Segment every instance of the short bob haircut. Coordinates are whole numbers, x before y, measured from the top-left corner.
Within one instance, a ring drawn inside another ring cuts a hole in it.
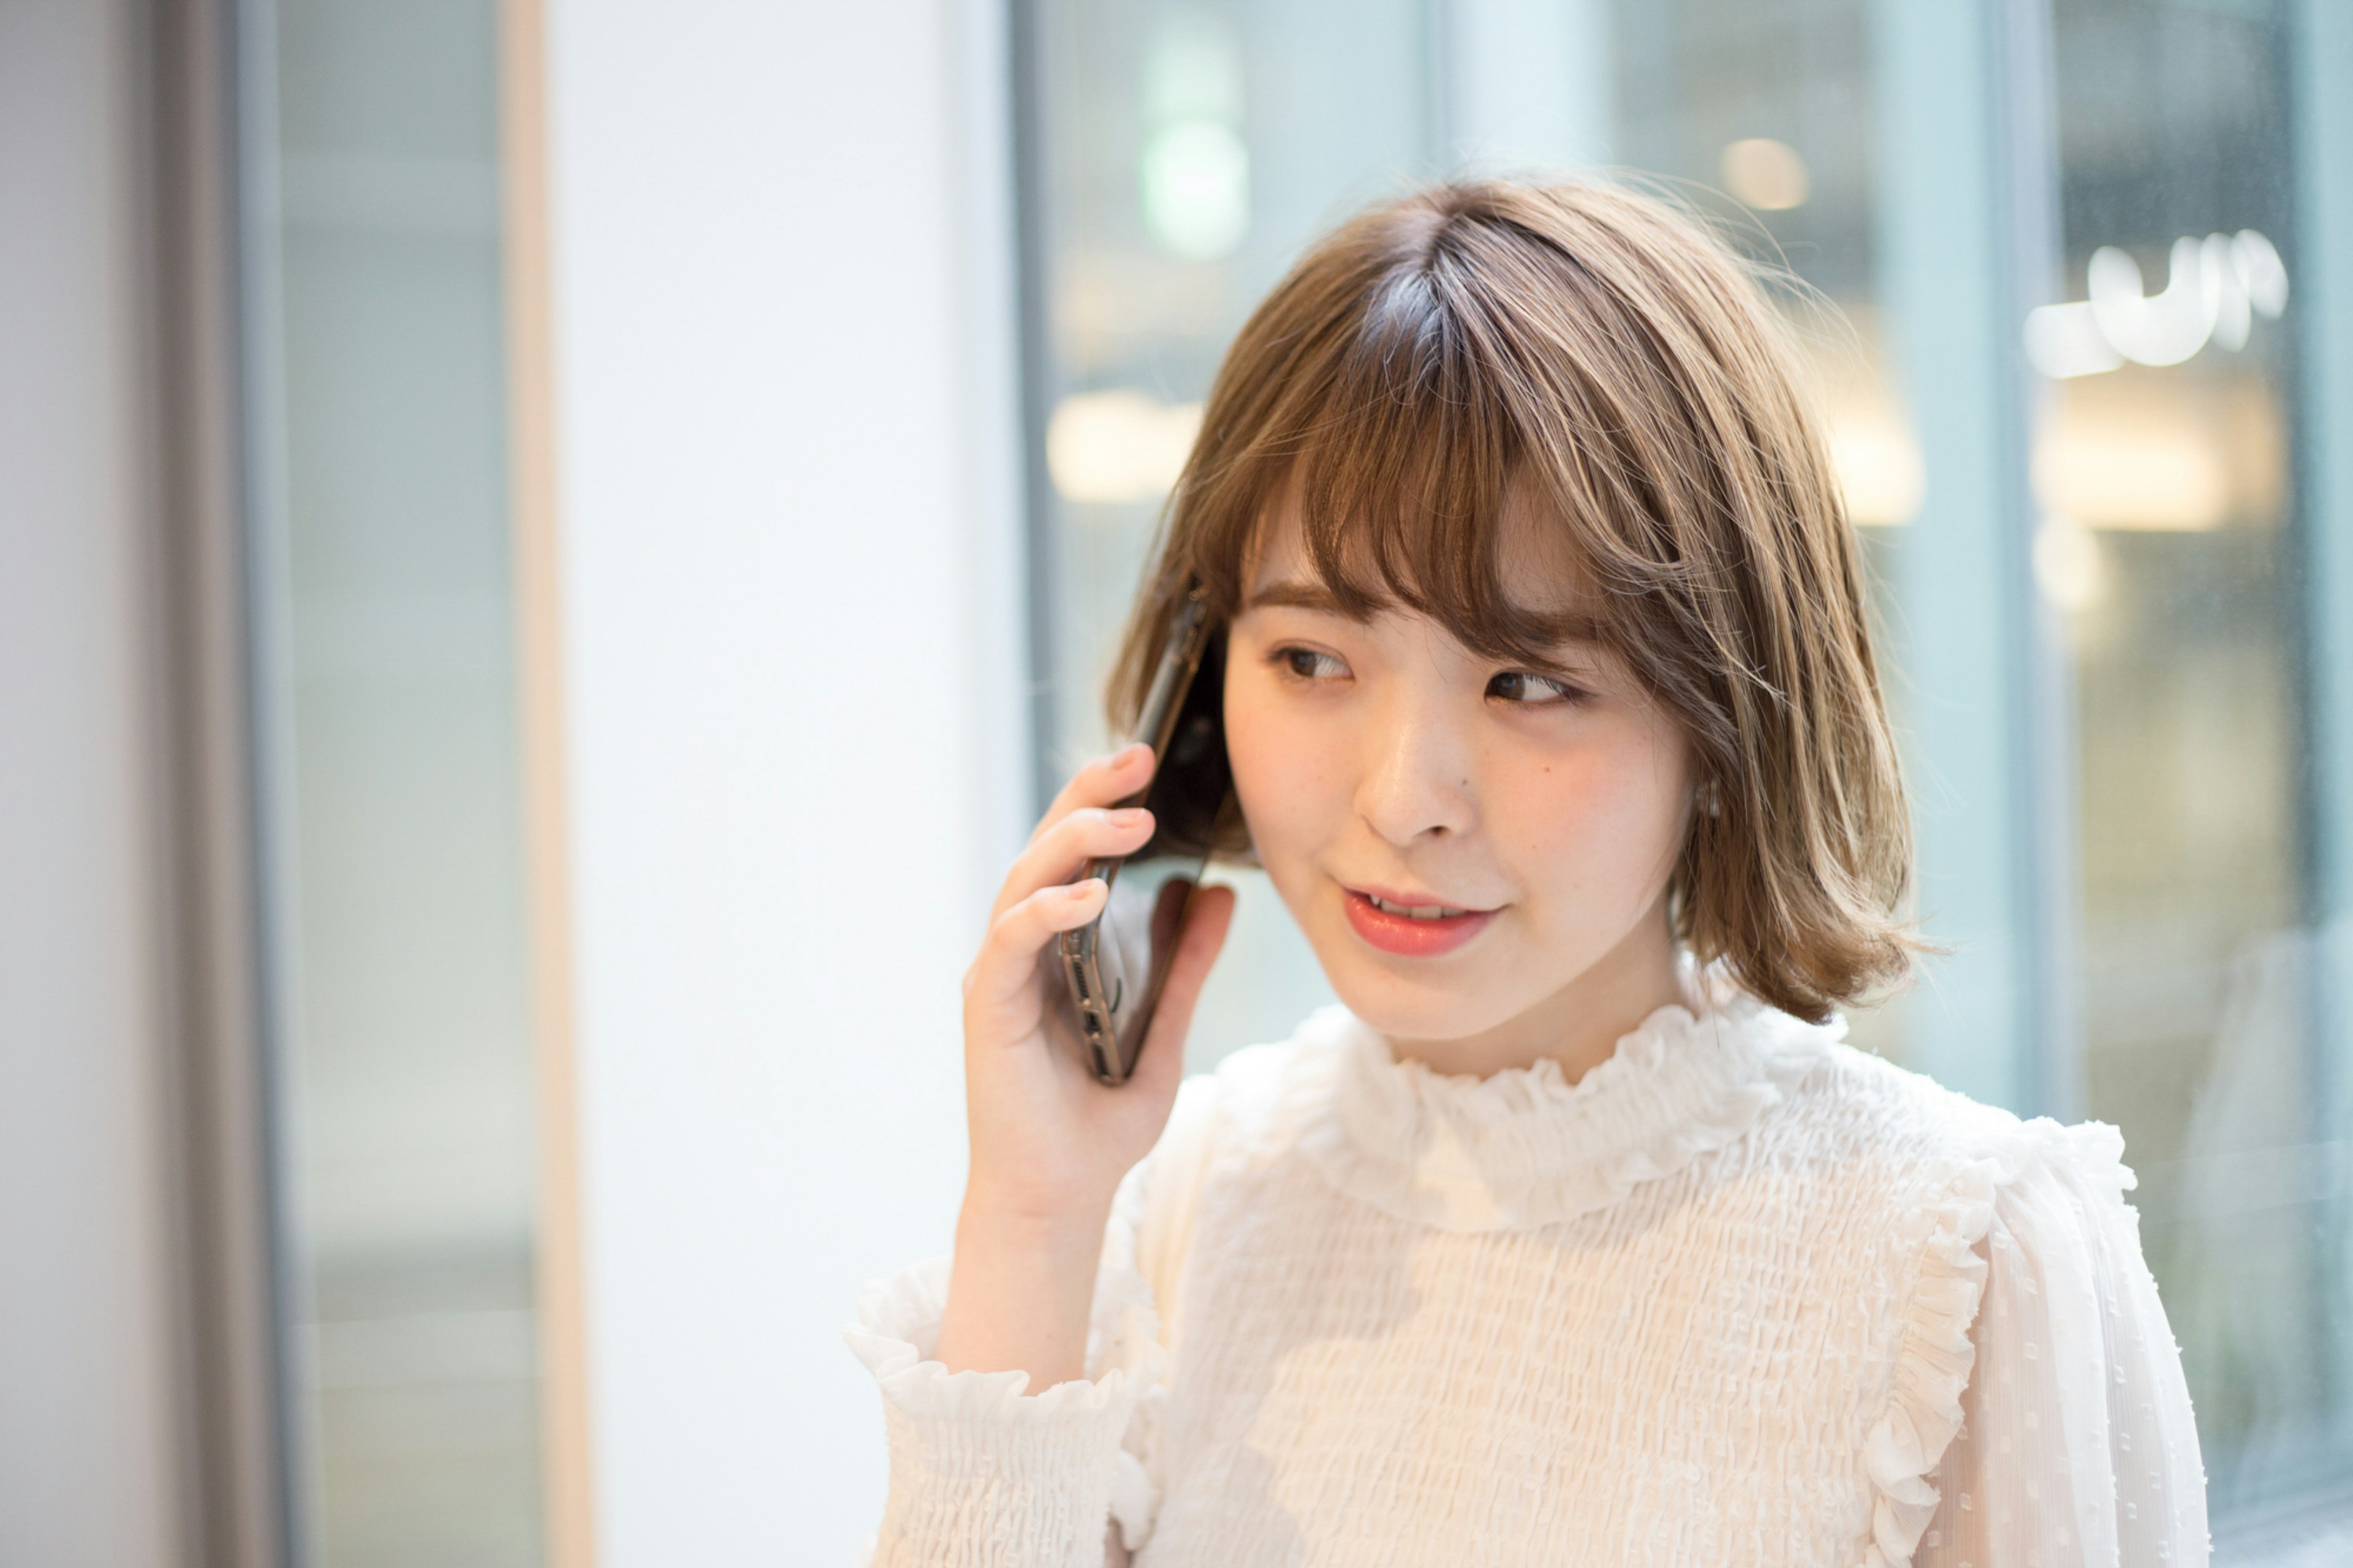
[[[1395,605],[1430,616],[1483,656],[1546,668],[1570,622],[1512,595],[1499,521],[1507,493],[1520,486],[1567,530],[1605,640],[1682,727],[1702,801],[1670,881],[1676,937],[1762,1001],[1812,1021],[1905,980],[1917,945],[1904,919],[1912,869],[1907,807],[1868,636],[1860,552],[1783,325],[1746,265],[1711,232],[1662,200],[1603,183],[1463,182],[1439,184],[1365,211],[1311,248],[1257,309],[1224,357],[1132,614],[1109,692],[1115,729],[1129,728],[1177,606],[1198,584],[1218,626],[1237,614],[1261,529],[1287,496],[1296,500],[1309,559],[1345,612],[1366,616]]]

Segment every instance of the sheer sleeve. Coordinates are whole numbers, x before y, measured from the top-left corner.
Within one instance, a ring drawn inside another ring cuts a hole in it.
[[[1915,1568],[2110,1568],[2204,1565],[2209,1560],[2205,1487],[2196,1429],[2177,1346],[2140,1248],[2137,1216],[2121,1196],[2132,1183],[2115,1129],[2093,1123],[2062,1131],[2045,1121],[2046,1147],[1996,1189],[1991,1224],[1977,1249],[1988,1267],[1984,1294],[1970,1337],[1977,1352],[1962,1401],[1963,1423],[1936,1471],[1937,1505],[1915,1557]]]
[[[1086,1376],[1030,1394],[1026,1372],[952,1372],[934,1357],[953,1260],[934,1258],[868,1286],[846,1340],[879,1382],[884,1403],[891,1476],[884,1516],[866,1560],[874,1568],[914,1568],[951,1563],[968,1568],[1122,1568],[1150,1533],[1159,1498],[1154,1469],[1170,1336],[1162,1330],[1162,1304],[1175,1305],[1175,1286],[1189,1241],[1192,1196],[1213,1117],[1210,1079],[1187,1080],[1162,1141],[1123,1183],[1108,1226],[1091,1311]]]
[[[1145,1391],[1158,1381],[1163,1360],[1149,1289],[1130,1265],[1106,1261],[1095,1285],[1087,1375],[1030,1394],[1026,1372],[951,1372],[932,1355],[944,1313],[950,1258],[927,1259],[869,1288],[848,1339],[882,1388],[889,1447],[889,1489],[883,1520],[868,1561],[876,1568],[906,1568],[950,1562],[979,1568],[1095,1568],[1108,1558],[1107,1528],[1120,1511],[1135,1511],[1148,1483],[1124,1440]]]

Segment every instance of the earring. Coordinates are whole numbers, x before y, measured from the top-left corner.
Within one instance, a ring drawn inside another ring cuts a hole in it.
[[[1703,782],[1695,791],[1694,803],[1699,812],[1711,818],[1719,818],[1722,814],[1721,794],[1716,781],[1712,778]]]

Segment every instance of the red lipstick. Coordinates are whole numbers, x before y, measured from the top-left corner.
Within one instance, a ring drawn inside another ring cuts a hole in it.
[[[1343,889],[1350,926],[1363,941],[1378,951],[1400,956],[1433,957],[1455,951],[1482,931],[1497,911],[1468,910],[1430,917],[1405,912],[1409,909],[1445,908],[1439,900],[1377,889]]]

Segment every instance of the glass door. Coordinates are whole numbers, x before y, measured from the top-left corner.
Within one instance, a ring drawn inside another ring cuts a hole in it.
[[[244,270],[266,942],[293,1559],[317,1564],[521,1565],[543,1561],[534,1144],[510,510],[497,6],[489,0],[247,0],[240,16]]]

